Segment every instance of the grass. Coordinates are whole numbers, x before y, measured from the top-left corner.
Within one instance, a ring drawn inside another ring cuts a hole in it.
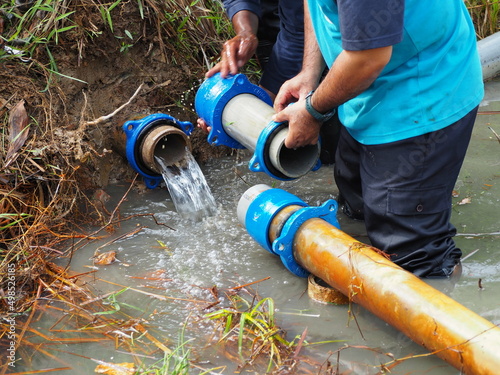
[[[7,32],[3,38],[6,45],[15,45],[21,56],[25,61],[33,61],[48,73],[51,79],[53,74],[59,75],[56,62],[50,49],[54,46],[58,44],[62,35],[78,27],[71,18],[75,11],[69,11],[68,0],[61,1],[55,0],[35,0],[23,13],[18,10],[15,0],[11,0],[1,5],[0,10],[7,15],[7,19],[10,20],[7,28]],[[41,53],[47,62],[45,63],[39,60]],[[8,54],[2,54],[0,59],[10,57]]]
[[[482,39],[490,35],[500,31],[500,22],[499,15],[500,5],[499,0],[465,0],[465,2],[473,20],[478,38]]]
[[[300,351],[304,346],[337,342],[337,340],[318,343],[309,343],[305,341],[307,330],[301,335],[290,341],[286,339],[286,332],[276,324],[274,301],[270,297],[259,300],[255,294],[250,301],[236,294],[227,294],[230,303],[229,307],[206,314],[204,318],[216,321],[219,328],[218,344],[224,348],[224,355],[235,363],[239,363],[238,371],[255,371],[255,373],[294,373],[291,371],[297,371],[301,364]]]

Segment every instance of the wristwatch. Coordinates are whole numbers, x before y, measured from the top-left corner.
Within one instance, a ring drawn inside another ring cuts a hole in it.
[[[314,90],[310,92],[309,93],[305,99],[305,105],[306,109],[310,115],[314,118],[319,121],[324,122],[328,120],[333,117],[333,116],[336,112],[336,108],[331,109],[331,110],[324,114],[321,113],[316,110],[311,104],[311,98],[314,92]]]

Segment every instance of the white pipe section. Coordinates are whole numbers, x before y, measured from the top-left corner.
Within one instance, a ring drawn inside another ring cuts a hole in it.
[[[272,117],[275,113],[274,108],[254,95],[250,94],[239,94],[232,98],[225,106],[222,113],[222,125],[226,133],[245,147],[251,151],[255,151],[262,131],[272,122]],[[290,178],[297,178],[302,176],[309,172],[316,164],[319,156],[320,150],[319,144],[302,147],[295,149],[288,149],[284,144],[286,138],[289,130],[287,125],[265,140],[268,145],[268,158],[273,167],[284,175]]]
[[[250,204],[263,192],[272,188],[265,184],[257,184],[246,190],[240,199],[237,206],[237,217],[242,226],[246,228],[246,217]]]
[[[479,41],[478,40],[477,46],[480,57],[481,65],[482,65],[483,79],[484,81],[491,79],[500,74],[500,32],[498,32]]]
[[[272,120],[271,118],[275,113],[272,107],[255,96],[251,94],[240,94],[232,98],[225,106],[222,115],[222,124],[225,132],[231,137],[236,140],[248,149],[254,151],[257,145],[257,141],[261,133]]]

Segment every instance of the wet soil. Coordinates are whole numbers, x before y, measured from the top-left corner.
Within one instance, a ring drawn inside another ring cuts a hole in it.
[[[120,10],[120,16],[113,17],[113,33],[103,20],[96,6],[76,7],[73,19],[80,27],[61,34],[57,45],[51,45],[50,50],[60,75],[52,75],[39,67],[39,63],[47,65],[48,57],[42,44],[34,53],[31,61],[23,62],[16,58],[1,60],[0,79],[0,116],[5,119],[9,110],[20,100],[24,100],[28,115],[39,125],[36,141],[42,157],[46,162],[57,163],[53,158],[62,157],[76,170],[75,177],[82,188],[89,189],[101,188],[120,180],[131,180],[135,173],[114,146],[114,130],[130,118],[156,113],[166,113],[182,121],[189,121],[195,124],[197,117],[193,108],[194,95],[206,69],[196,59],[179,56],[166,36],[160,35],[152,19],[141,16],[136,6],[125,5]],[[206,133],[196,128],[191,135],[192,152],[199,163],[231,152],[229,148],[209,146],[206,141]],[[142,88],[133,101],[108,121],[92,121],[112,113],[128,101],[142,83]],[[127,38],[127,33],[134,36],[133,42]],[[10,26],[6,20],[4,28]]]

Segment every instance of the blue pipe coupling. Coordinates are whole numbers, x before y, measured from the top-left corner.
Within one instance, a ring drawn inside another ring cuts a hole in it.
[[[320,149],[319,143],[295,149],[288,149],[283,145],[288,132],[288,122],[277,123],[271,120],[275,113],[272,105],[272,101],[266,91],[260,87],[251,83],[245,75],[239,74],[225,78],[218,73],[203,82],[197,92],[195,99],[195,108],[198,116],[206,122],[211,128],[207,140],[212,145],[223,145],[238,149],[248,149],[254,153],[249,163],[249,169],[254,172],[263,172],[278,180],[291,180],[302,176],[312,170],[316,170],[322,165],[319,159]]]
[[[156,158],[160,158],[165,165],[169,166],[184,160],[187,152],[191,151],[191,145],[188,137],[191,133],[193,129],[192,123],[180,121],[169,115],[158,113],[141,118],[127,121],[123,124],[122,129],[126,136],[125,154],[128,161],[134,170],[143,177],[147,187],[152,189],[158,186],[162,179],[162,167],[157,163]]]
[[[293,243],[296,232],[305,221],[314,218],[320,218],[340,229],[337,217],[337,202],[331,198],[318,207],[310,207],[303,200],[284,190],[270,187],[264,184],[260,184],[252,187],[243,194],[238,203],[237,210],[238,220],[247,230],[251,237],[270,253],[280,256],[282,262],[288,270],[300,277],[307,277],[310,273],[295,261],[293,254]],[[284,215],[281,223],[273,222],[277,214],[289,206],[299,206],[296,211],[291,211],[289,216]],[[271,229],[282,228],[278,233],[274,233],[275,240],[271,241]]]

